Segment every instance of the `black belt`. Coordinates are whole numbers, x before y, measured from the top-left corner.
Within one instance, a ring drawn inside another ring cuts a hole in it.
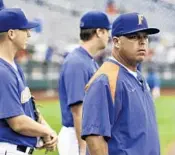
[[[18,145],[17,146],[17,150],[22,152],[26,153],[27,149],[27,147],[26,146]],[[32,154],[34,150],[35,149],[31,148],[30,149],[27,153],[31,155],[32,155]]]

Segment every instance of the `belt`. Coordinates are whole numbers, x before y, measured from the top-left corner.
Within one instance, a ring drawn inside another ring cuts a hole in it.
[[[28,147],[21,145],[17,145],[17,150],[22,152],[27,153],[30,155],[32,155],[33,151],[34,153],[34,148],[29,148],[29,150],[27,149]]]

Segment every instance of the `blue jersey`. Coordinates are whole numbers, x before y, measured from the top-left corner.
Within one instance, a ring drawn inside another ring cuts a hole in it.
[[[147,82],[151,90],[152,91],[155,87],[160,88],[160,80],[158,76],[155,72],[149,72],[147,78]]]
[[[60,102],[62,118],[62,124],[67,127],[74,127],[72,114],[70,108],[71,105],[76,104],[82,102],[85,94],[85,90],[84,89],[89,80],[96,71],[98,69],[98,65],[97,64],[87,51],[81,47],[78,47],[71,53],[66,57],[62,67],[61,70],[60,74],[58,90]]]
[[[148,89],[145,81],[142,76],[142,83],[135,77],[125,68],[113,60],[109,60],[104,63],[91,79],[87,86],[87,92],[84,99],[83,109],[82,128],[82,138],[85,139],[89,135],[99,135],[104,137],[108,144],[109,155],[160,155],[160,150],[156,119],[155,114],[154,104],[150,93]]]
[[[15,132],[11,129],[7,123],[6,119],[17,116],[22,115],[26,115],[33,119],[34,119],[33,106],[31,102],[31,96],[30,91],[26,84],[23,73],[20,67],[17,64],[18,71],[13,68],[10,64],[5,61],[1,59],[0,60],[0,111],[0,142],[6,142],[14,144],[19,145],[34,147],[36,146],[37,138],[33,137],[24,136]]]

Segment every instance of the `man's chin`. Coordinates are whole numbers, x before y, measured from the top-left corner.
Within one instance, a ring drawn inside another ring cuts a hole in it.
[[[22,50],[26,50],[27,48],[27,46],[25,46],[20,49]]]
[[[137,63],[141,63],[145,60],[143,59],[139,59],[138,58]]]
[[[145,57],[146,56],[141,56],[137,58],[137,62],[139,63],[144,61]]]
[[[100,50],[104,50],[106,47],[107,46],[102,46],[98,49]]]

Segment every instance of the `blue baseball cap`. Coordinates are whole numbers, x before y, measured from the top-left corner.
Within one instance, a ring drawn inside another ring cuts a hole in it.
[[[116,19],[113,23],[112,26],[112,37],[117,36],[121,36],[133,33],[140,32],[146,32],[148,34],[155,34],[159,32],[159,29],[155,28],[148,28],[148,26],[146,18],[142,15],[138,13],[125,13],[127,14],[122,14],[117,18]]]
[[[98,11],[90,11],[83,15],[80,21],[80,28],[83,29],[93,29],[100,28],[109,29],[107,30],[111,29],[111,25],[109,20],[106,14],[102,12]]]
[[[38,26],[39,24],[34,22],[28,21],[28,20],[21,9],[19,8],[5,8],[0,11],[0,32],[6,32],[11,29],[30,29]]]

